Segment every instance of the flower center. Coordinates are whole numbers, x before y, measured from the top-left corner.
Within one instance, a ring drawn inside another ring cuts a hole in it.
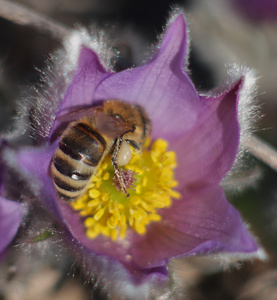
[[[165,140],[159,139],[152,144],[151,149],[144,148],[140,154],[132,150],[132,157],[129,163],[124,166],[123,173],[124,179],[129,189],[130,196],[126,199],[126,195],[117,187],[117,183],[114,179],[114,170],[112,166],[110,156],[106,157],[98,168],[96,173],[93,177],[88,189],[84,195],[71,203],[72,208],[77,211],[84,219],[84,223],[86,230],[86,234],[89,239],[93,239],[101,235],[108,237],[115,241],[118,237],[125,238],[127,230],[131,229],[141,235],[145,234],[147,225],[153,222],[157,222],[161,220],[159,210],[170,206],[172,202],[172,198],[179,199],[181,194],[171,188],[176,187],[178,183],[174,179],[174,173],[173,169],[176,167],[176,154],[172,151],[167,151],[168,144]]]

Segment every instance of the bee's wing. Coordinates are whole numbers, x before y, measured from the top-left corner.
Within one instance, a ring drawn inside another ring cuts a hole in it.
[[[88,117],[92,119],[98,131],[103,134],[112,138],[116,138],[123,135],[123,134],[132,130],[132,127],[122,120],[113,116],[110,116],[103,112],[103,106],[95,106],[97,107],[86,108],[70,112],[60,116],[57,120],[61,130],[60,131],[64,130],[62,124],[67,124],[71,122],[75,121],[83,117]]]
[[[99,131],[99,132],[112,138],[117,138],[128,132],[132,131],[133,128],[121,119],[113,116],[110,116],[106,114],[102,111],[97,111],[95,114],[95,121],[96,127]]]
[[[85,108],[69,112],[62,115],[56,118],[56,121],[54,130],[51,135],[51,140],[54,140],[64,132],[68,125],[70,123],[82,118],[83,117],[87,117],[94,118],[95,114],[97,110],[101,109],[101,106],[97,106],[95,107]]]
[[[97,111],[102,107],[100,106],[95,106],[97,107],[93,107],[81,109],[67,113],[58,117],[57,120],[60,123],[69,123],[73,121],[75,121],[83,117],[89,117],[93,118],[95,115],[96,111]]]

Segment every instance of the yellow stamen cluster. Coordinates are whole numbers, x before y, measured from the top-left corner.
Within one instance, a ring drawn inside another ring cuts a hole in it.
[[[77,211],[84,217],[84,224],[86,228],[86,234],[88,238],[93,239],[101,235],[108,237],[115,241],[118,237],[124,238],[128,229],[132,229],[142,236],[146,231],[146,226],[152,222],[157,222],[162,219],[157,210],[171,206],[172,198],[179,199],[181,194],[171,188],[177,187],[177,183],[174,179],[174,169],[176,166],[176,160],[175,153],[171,151],[167,151],[168,143],[161,139],[159,139],[154,142],[149,150],[145,148],[140,154],[133,151],[131,160],[124,168],[132,170],[136,179],[134,189],[129,189],[130,196],[127,199],[125,195],[122,191],[117,190],[113,183],[114,171],[110,161],[110,156],[106,157],[99,167],[87,191],[83,196],[71,203],[72,208]]]

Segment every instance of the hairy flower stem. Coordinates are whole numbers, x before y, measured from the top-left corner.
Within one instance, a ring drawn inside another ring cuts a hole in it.
[[[23,25],[29,27],[55,41],[61,43],[64,39],[66,35],[70,32],[70,28],[51,19],[28,8],[27,8],[20,4],[10,1],[0,0],[0,16],[3,18],[13,22],[19,25]]]
[[[260,138],[252,135],[245,143],[245,145],[251,154],[269,166],[274,170],[277,171],[277,151],[270,145],[265,142]]]

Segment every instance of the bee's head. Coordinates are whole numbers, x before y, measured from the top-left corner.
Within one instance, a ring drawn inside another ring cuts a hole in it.
[[[119,119],[128,124],[132,129],[132,131],[125,134],[124,139],[129,142],[131,146],[136,149],[139,149],[149,135],[150,135],[151,129],[150,121],[145,111],[142,107],[138,105],[132,104],[119,100],[106,100],[103,105],[104,109],[104,112],[109,115]]]

